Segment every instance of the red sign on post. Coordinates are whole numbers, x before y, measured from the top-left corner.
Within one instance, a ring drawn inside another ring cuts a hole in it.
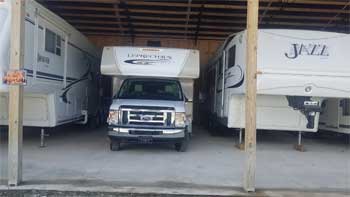
[[[27,84],[26,71],[22,70],[8,70],[3,77],[3,84],[10,85],[25,85]]]

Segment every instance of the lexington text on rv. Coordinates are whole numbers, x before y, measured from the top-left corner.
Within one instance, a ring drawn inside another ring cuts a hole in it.
[[[347,101],[342,98],[350,98],[350,65],[347,59],[350,48],[350,36],[345,34],[315,31],[293,30],[270,30],[258,30],[257,89],[257,128],[260,129],[316,132],[318,129],[320,113],[322,109],[322,102],[326,100],[328,108],[331,104],[333,111],[326,110],[326,113],[333,113],[328,118],[341,116],[336,121],[348,121],[342,125],[350,125]],[[210,62],[207,74],[207,95],[208,113],[211,117],[211,125],[219,123],[230,128],[245,128],[245,114],[244,100],[245,96],[246,38],[246,30],[227,39]]]
[[[97,97],[99,89],[99,71],[98,67],[100,59],[100,52],[80,33],[62,19],[33,0],[28,0],[26,6],[25,29],[24,69],[27,74],[27,84],[24,88],[24,118],[23,122],[24,126],[47,127],[52,127],[66,123],[75,122],[86,123],[89,115],[94,119],[99,119],[99,97]],[[5,72],[9,70],[10,52],[11,16],[11,0],[6,0],[0,4],[0,80],[1,82]],[[8,125],[8,86],[0,83],[0,125]]]
[[[108,130],[108,134],[111,140],[110,146],[111,150],[119,150],[122,143],[174,143],[177,151],[185,151],[192,131],[192,111],[193,85],[194,79],[199,78],[199,51],[195,50],[166,48],[134,47],[105,47],[103,51],[101,70],[102,74],[114,76],[113,85],[115,90],[113,102],[111,106],[108,121],[109,126]]]

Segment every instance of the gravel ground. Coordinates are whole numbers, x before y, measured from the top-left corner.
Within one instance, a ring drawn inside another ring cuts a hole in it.
[[[121,152],[111,152],[108,147],[108,142],[105,128],[93,130],[81,126],[71,125],[50,130],[46,148],[39,148],[40,142],[40,132],[36,129],[25,129],[24,144],[23,176],[26,184],[34,186],[47,184],[51,185],[70,184],[76,186],[86,183],[91,183],[91,187],[95,186],[142,187],[182,188],[240,188],[244,167],[244,153],[234,147],[237,142],[237,133],[214,137],[210,136],[205,129],[196,127],[188,152],[182,153],[176,152],[170,145],[127,145]],[[258,136],[257,154],[256,187],[265,190],[276,189],[348,192],[350,188],[350,154],[349,135],[337,135],[330,133],[323,133],[317,136],[308,135],[302,139],[307,151],[299,152],[293,149],[293,145],[297,140],[297,136],[293,132],[259,131]],[[2,179],[6,178],[6,161],[7,157],[6,140],[6,135],[2,134],[0,150],[0,174]]]

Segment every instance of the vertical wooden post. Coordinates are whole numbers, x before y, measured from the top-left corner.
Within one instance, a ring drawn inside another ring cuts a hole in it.
[[[23,87],[19,85],[9,86],[9,128],[8,169],[8,184],[11,186],[17,186],[22,180],[22,155],[23,127],[22,123],[23,119]],[[11,0],[11,16],[12,14],[11,23],[11,30],[10,65],[10,69],[16,70],[23,69],[24,57],[24,32],[25,24],[24,26],[25,8],[25,0]]]
[[[257,74],[257,47],[259,4],[259,0],[248,0],[247,11],[247,37],[246,70],[246,88],[245,111],[245,153],[246,157],[245,162],[245,167],[243,185],[245,191],[250,192],[255,192],[255,180],[256,158],[256,108]]]

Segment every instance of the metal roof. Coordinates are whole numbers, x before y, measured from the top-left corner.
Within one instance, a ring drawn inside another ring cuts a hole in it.
[[[38,0],[45,6],[62,17],[86,35],[146,37],[185,38],[194,40],[201,39],[206,39],[221,40],[231,34],[245,29],[246,23],[246,12],[247,4],[246,0],[174,0],[170,1],[160,0]],[[260,0],[260,15],[259,28],[281,28],[300,29],[332,31],[346,33],[350,33],[350,0]]]

